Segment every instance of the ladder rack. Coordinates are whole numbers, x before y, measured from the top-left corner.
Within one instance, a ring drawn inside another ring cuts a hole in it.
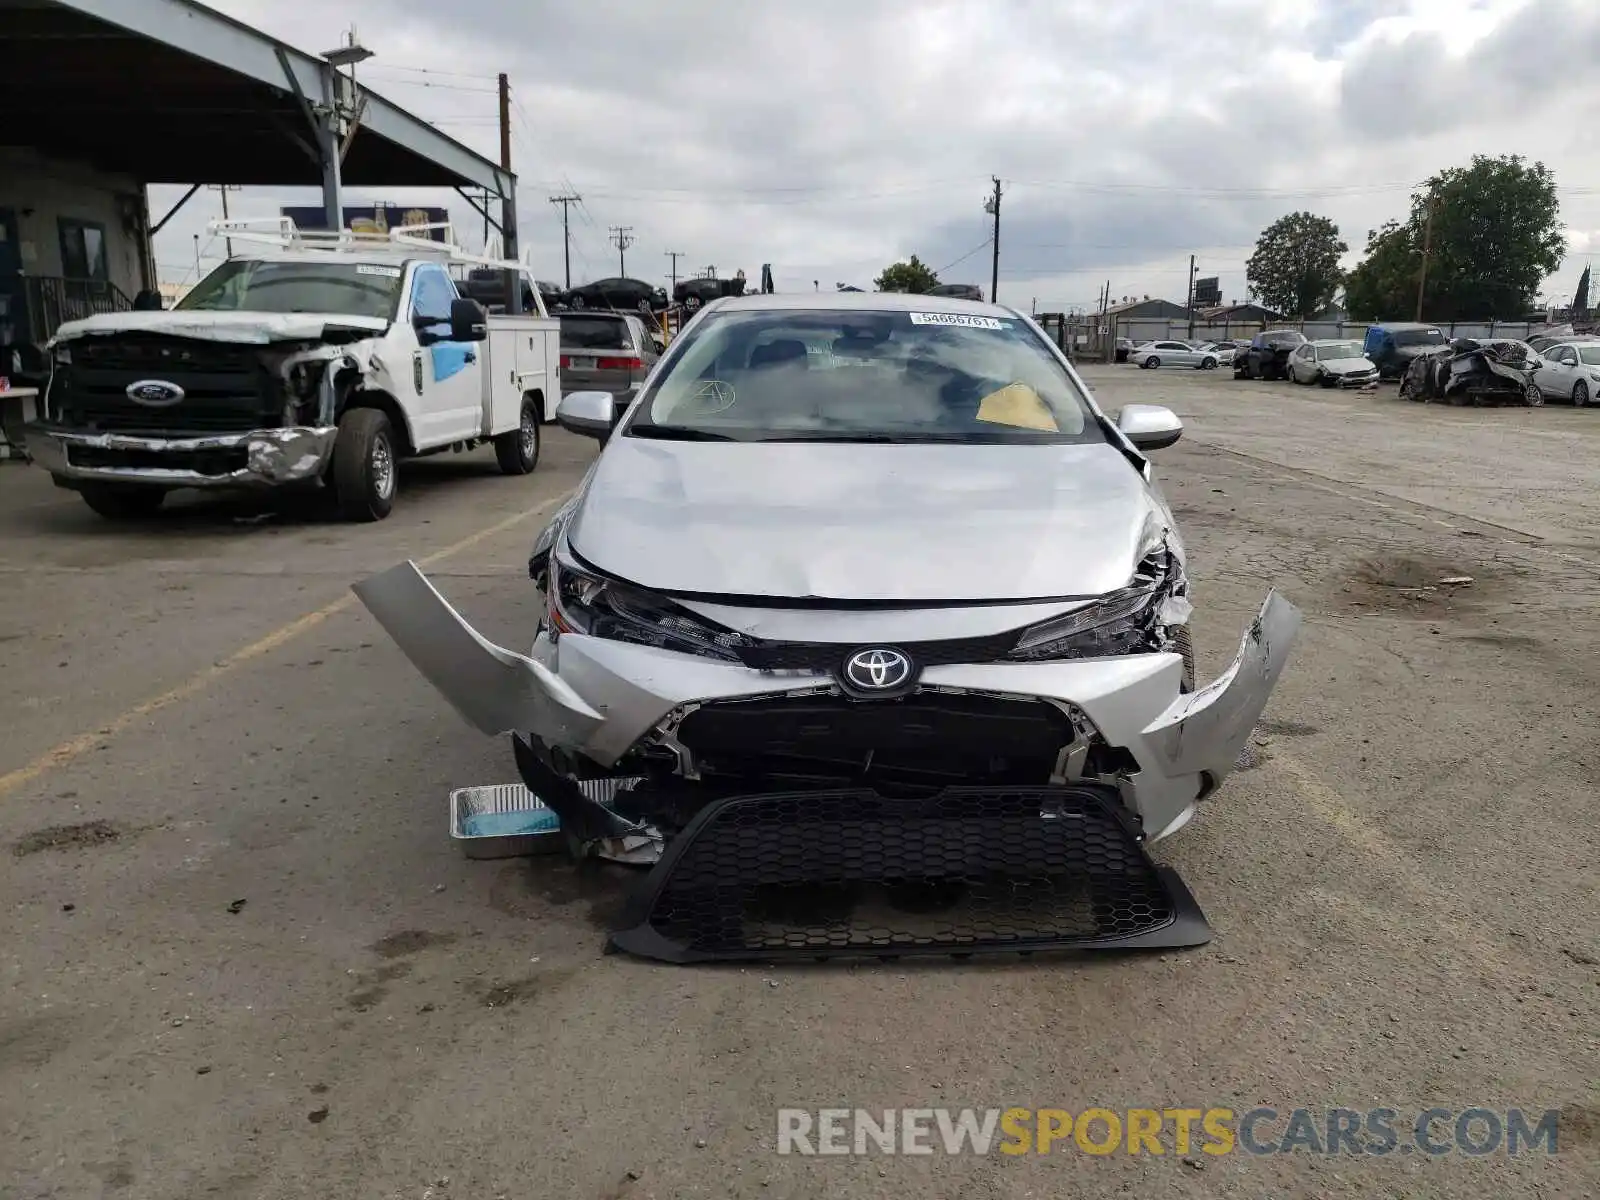
[[[452,223],[444,222],[396,227],[385,233],[360,233],[350,230],[300,230],[290,217],[213,220],[206,228],[210,235],[227,239],[231,242],[261,245],[285,252],[360,257],[391,255],[432,258],[440,261],[522,272],[529,270],[526,264],[472,253],[456,242]],[[430,234],[442,230],[444,240],[435,240]]]

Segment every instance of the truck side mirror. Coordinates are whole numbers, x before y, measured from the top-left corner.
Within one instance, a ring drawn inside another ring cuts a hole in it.
[[[469,298],[456,298],[451,303],[450,316],[451,340],[459,342],[473,342],[487,340],[487,318],[485,310],[481,304]]]

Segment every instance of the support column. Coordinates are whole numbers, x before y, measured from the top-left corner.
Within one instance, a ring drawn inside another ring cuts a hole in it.
[[[343,230],[341,162],[341,142],[338,117],[337,73],[331,65],[323,68],[323,105],[317,121],[318,150],[322,161],[323,186],[323,202],[327,227],[330,231],[337,232]]]

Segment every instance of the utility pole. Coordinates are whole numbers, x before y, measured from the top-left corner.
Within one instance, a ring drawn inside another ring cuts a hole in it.
[[[227,196],[229,192],[241,190],[240,185],[220,184],[207,185],[209,190],[216,190],[220,192],[222,217],[226,223],[230,218]],[[227,257],[231,259],[232,253],[231,238],[225,238],[225,245]]]
[[[1194,306],[1194,292],[1196,268],[1196,256],[1191,255],[1189,274],[1187,307],[1188,317],[1188,339],[1192,341],[1194,336],[1195,319]]]
[[[516,261],[518,254],[515,190],[511,183],[511,151],[510,88],[508,76],[501,72],[498,77],[501,165],[506,177],[501,181],[502,197],[502,257],[507,261]],[[517,272],[509,268],[505,272],[506,308],[507,314],[519,314],[523,311],[520,280]]]
[[[548,198],[550,203],[562,205],[562,213],[565,280],[566,290],[571,291],[569,205],[581,202],[582,196],[574,193],[569,195],[553,196]]]
[[[1414,321],[1421,322],[1423,318],[1424,296],[1428,265],[1431,251],[1431,232],[1437,196],[1430,196],[1425,218],[1423,246],[1419,273]]]
[[[997,301],[999,250],[1000,212],[1002,189],[1001,180],[996,176],[991,176],[994,186],[992,195],[985,200],[984,211],[993,215],[992,253],[991,304]]]
[[[677,262],[679,258],[686,256],[683,252],[670,251],[665,253],[672,261],[671,274],[671,278],[673,293],[675,291],[678,278],[677,267]]]
[[[625,250],[635,241],[631,236],[631,226],[610,227],[612,244],[617,246],[619,253],[619,275],[626,278],[625,263]]]

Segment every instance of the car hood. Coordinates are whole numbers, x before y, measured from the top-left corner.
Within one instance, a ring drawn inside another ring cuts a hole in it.
[[[1036,446],[800,443],[703,443],[615,437],[596,462],[567,530],[568,544],[582,558],[608,574],[665,593],[868,602],[1002,601],[1098,595],[1128,584],[1138,559],[1171,525],[1170,513],[1130,460],[1110,444]]]
[[[328,327],[381,333],[389,327],[387,320],[344,314],[286,313],[192,310],[170,310],[162,311],[130,311],[101,314],[61,324],[53,340],[58,343],[89,336],[139,332],[215,341],[256,344],[320,339]]]
[[[1347,374],[1368,371],[1376,369],[1374,363],[1366,357],[1352,357],[1339,359],[1323,360],[1322,365],[1324,369],[1334,374]]]

